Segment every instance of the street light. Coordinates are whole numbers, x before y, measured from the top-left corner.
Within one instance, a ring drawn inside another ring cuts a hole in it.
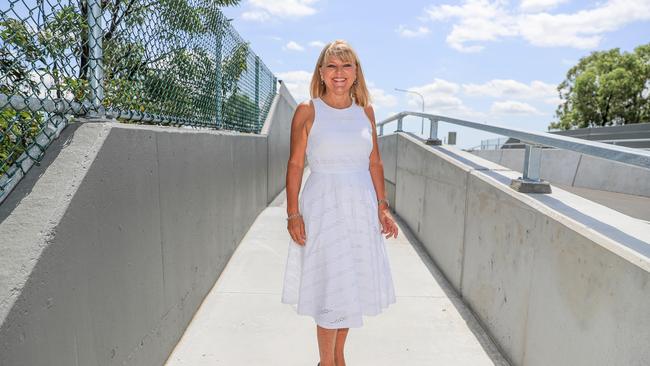
[[[395,88],[395,90],[405,92],[413,93],[419,95],[422,100],[422,113],[424,113],[424,99],[422,95],[418,92],[414,91]],[[422,117],[421,130],[421,135],[425,134],[424,133],[423,131],[424,121],[424,117]]]

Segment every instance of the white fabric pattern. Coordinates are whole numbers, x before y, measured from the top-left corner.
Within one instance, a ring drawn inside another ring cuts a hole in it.
[[[306,241],[304,247],[290,239],[283,283],[282,303],[293,304],[298,314],[311,316],[319,326],[329,329],[359,327],[363,325],[362,315],[376,315],[396,301],[391,271],[378,217],[376,193],[369,171],[369,156],[373,146],[371,123],[362,108],[354,103],[349,107],[341,109],[329,106],[319,98],[314,98],[315,118],[308,136],[306,156],[311,172],[300,195],[299,206],[305,225]]]

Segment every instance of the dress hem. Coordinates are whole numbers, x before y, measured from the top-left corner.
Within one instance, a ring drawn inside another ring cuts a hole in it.
[[[302,312],[298,311],[296,302],[290,302],[281,300],[281,303],[290,305],[298,315],[311,317],[315,323],[323,328],[329,329],[352,328],[359,328],[364,325],[363,316],[370,316],[374,317],[381,314],[392,305],[396,303],[396,298],[393,298],[384,305],[380,305],[379,311],[375,312],[362,312],[361,322],[360,323],[350,324],[346,326],[340,326],[333,328],[317,323],[316,316],[310,313],[306,312]]]

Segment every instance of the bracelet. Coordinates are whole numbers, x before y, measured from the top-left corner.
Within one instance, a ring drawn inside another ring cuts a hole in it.
[[[379,199],[378,201],[378,205],[379,205],[383,202],[385,202],[388,208],[389,207],[390,207],[388,199]]]
[[[292,214],[287,217],[287,221],[296,217],[300,217],[303,216],[299,213],[296,213]]]

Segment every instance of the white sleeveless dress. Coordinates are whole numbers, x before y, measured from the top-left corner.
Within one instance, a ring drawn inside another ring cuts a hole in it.
[[[329,106],[319,98],[314,98],[315,118],[307,139],[306,156],[311,172],[300,195],[299,206],[305,225],[306,240],[304,247],[290,239],[283,283],[282,303],[293,304],[298,314],[311,316],[319,326],[329,329],[359,327],[363,326],[362,315],[376,315],[396,301],[392,276],[378,214],[377,197],[369,169],[369,157],[373,147],[371,123],[362,108],[354,103],[350,107],[342,109]]]

